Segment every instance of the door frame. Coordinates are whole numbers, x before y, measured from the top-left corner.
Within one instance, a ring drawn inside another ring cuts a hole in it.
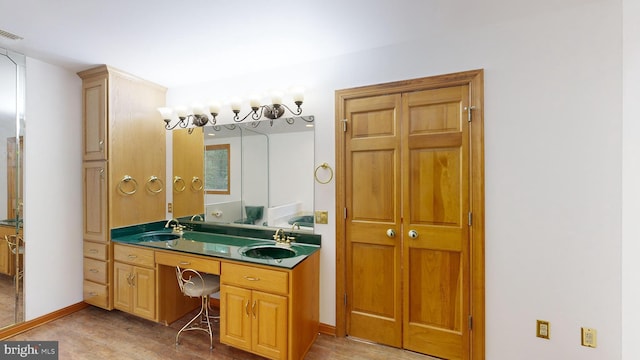
[[[468,71],[345,89],[335,91],[336,116],[335,120],[336,192],[336,325],[335,334],[339,337],[346,336],[346,221],[343,215],[346,209],[345,158],[345,134],[343,127],[346,100],[363,97],[441,88],[468,84],[471,92],[472,119],[470,129],[471,135],[471,151],[470,160],[472,225],[470,232],[471,310],[472,320],[470,336],[471,359],[480,360],[485,359],[485,263],[484,168],[484,137],[483,96],[484,88],[483,69]]]

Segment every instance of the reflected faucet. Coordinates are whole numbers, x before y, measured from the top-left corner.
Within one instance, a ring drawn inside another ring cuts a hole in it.
[[[197,217],[199,220],[200,221],[204,221],[204,220],[200,214],[196,214],[192,216],[190,220],[194,222]]]
[[[300,225],[296,222],[294,222],[292,226],[292,230],[295,230],[297,226],[298,231],[299,229],[300,231]]]

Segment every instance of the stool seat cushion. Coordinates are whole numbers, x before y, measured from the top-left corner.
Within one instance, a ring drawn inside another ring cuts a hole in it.
[[[220,283],[219,276],[207,274],[202,274],[202,280],[197,276],[193,276],[189,281],[185,283],[182,290],[184,295],[192,297],[200,297],[216,293],[220,291]]]

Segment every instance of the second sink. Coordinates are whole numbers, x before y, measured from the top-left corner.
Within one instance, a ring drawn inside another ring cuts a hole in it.
[[[279,246],[269,245],[255,245],[257,246],[252,246],[241,249],[240,252],[242,255],[253,258],[266,259],[278,259],[289,258],[297,256],[296,251],[290,248],[283,247]]]
[[[150,232],[147,232],[142,234],[139,241],[143,242],[158,241],[165,241],[179,239],[181,236],[178,234],[163,232],[159,232],[154,231]]]

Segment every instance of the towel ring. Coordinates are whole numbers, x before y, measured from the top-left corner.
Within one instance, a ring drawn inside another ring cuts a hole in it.
[[[183,179],[179,176],[175,176],[174,178],[173,185],[174,191],[179,192],[181,192],[185,190],[186,186],[184,179]]]
[[[122,194],[127,195],[132,195],[136,193],[138,185],[137,181],[129,175],[125,175],[120,181],[117,186],[118,189]],[[133,189],[130,191],[126,191],[122,189],[123,184],[128,182],[132,182],[133,184]]]
[[[151,176],[147,181],[145,186],[148,191],[155,194],[162,192],[164,185],[162,181],[157,177],[155,176]],[[151,188],[152,183],[155,183],[153,182],[158,182],[160,185],[160,187],[155,190]]]
[[[203,189],[203,184],[202,180],[198,177],[194,176],[191,182],[191,189],[194,191],[199,191]],[[199,183],[199,187],[198,185]]]
[[[330,182],[333,178],[334,174],[333,170],[327,162],[323,163],[317,167],[316,168],[314,172],[314,177],[317,182],[321,184],[326,184]],[[327,169],[331,172],[330,173],[329,179],[325,181],[321,181],[318,177],[318,171],[321,167],[323,169]]]

